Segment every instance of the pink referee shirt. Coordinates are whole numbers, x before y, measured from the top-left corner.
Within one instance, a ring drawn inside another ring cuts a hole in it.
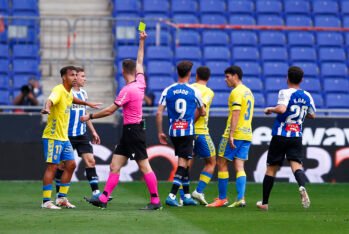
[[[146,85],[145,81],[144,74],[138,73],[135,81],[128,84],[122,88],[114,102],[117,106],[123,107],[124,125],[131,124],[139,124],[142,119],[142,107],[145,89]]]

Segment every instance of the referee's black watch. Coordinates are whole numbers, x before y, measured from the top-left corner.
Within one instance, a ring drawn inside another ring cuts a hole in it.
[[[93,118],[93,113],[90,113],[89,115],[89,119],[92,120]]]

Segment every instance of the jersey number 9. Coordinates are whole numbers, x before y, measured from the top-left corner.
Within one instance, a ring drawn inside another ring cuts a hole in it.
[[[186,100],[179,98],[181,99],[177,99],[175,103],[175,109],[178,114],[180,114],[178,118],[181,119],[183,118],[186,112],[187,106]]]

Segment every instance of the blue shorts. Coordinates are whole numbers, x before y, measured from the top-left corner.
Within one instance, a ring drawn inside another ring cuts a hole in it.
[[[194,152],[195,156],[197,156],[201,158],[208,158],[216,155],[215,145],[214,144],[209,134],[196,134],[195,137]]]
[[[74,160],[74,153],[73,148],[69,140],[67,141],[62,141],[50,139],[43,138],[44,151],[44,155],[46,163],[48,163],[59,164],[61,161]]]
[[[234,145],[235,143],[236,148],[232,149],[229,143],[228,138],[222,137],[222,138],[219,145],[219,149],[218,156],[226,158],[226,159],[231,161],[235,159],[233,158],[237,158],[243,160],[248,160],[248,154],[251,143],[250,141],[240,140],[234,140]]]

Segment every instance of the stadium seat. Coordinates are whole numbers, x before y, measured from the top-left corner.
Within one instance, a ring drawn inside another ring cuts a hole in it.
[[[221,14],[203,14],[205,15],[201,15],[201,23],[204,24],[227,24],[227,20],[225,16]]]
[[[12,16],[15,17],[19,17],[17,18],[13,18],[11,22],[11,25],[15,25],[26,26],[30,27],[38,31],[40,30],[40,20],[37,18],[27,18],[30,17],[38,17],[38,14],[33,12],[23,12],[19,11],[21,12],[14,12]]]
[[[149,88],[154,91],[162,91],[168,86],[174,83],[174,80],[172,76],[150,76],[148,79],[147,83]]]
[[[177,33],[176,37],[178,41],[178,45],[181,46],[195,46],[199,44],[200,44],[201,38],[200,34],[197,32],[195,31],[181,30]]]
[[[349,80],[345,78],[338,79],[334,78],[327,78],[323,80],[324,86],[324,91],[327,93],[349,93]]]
[[[0,59],[0,75],[8,75],[9,71],[9,60],[7,59]]]
[[[284,47],[262,47],[261,51],[262,59],[265,61],[287,61],[288,57],[287,49]]]
[[[260,0],[256,1],[256,11],[258,14],[263,13],[267,13],[280,14],[282,11],[282,2],[277,0]]]
[[[316,51],[314,48],[306,47],[292,47],[290,50],[290,58],[293,62],[296,61],[316,61],[317,58]]]
[[[316,78],[310,78],[304,77],[304,78],[301,84],[301,88],[311,93],[321,93],[322,89],[321,88],[321,84],[320,79]]]
[[[341,47],[344,45],[344,41],[343,36],[341,33],[333,32],[318,32],[317,35],[317,45],[320,46],[336,46]]]
[[[309,46],[313,47],[315,43],[315,38],[313,33],[309,32],[289,32],[288,35],[288,44],[291,46]]]
[[[258,15],[257,18],[257,24],[260,25],[276,26],[280,26],[284,25],[284,21],[282,17],[277,15]]]
[[[137,58],[138,46],[120,46],[116,48],[116,56],[117,60],[130,59],[135,59]]]
[[[288,67],[289,67],[287,63],[279,62],[265,62],[263,65],[263,73],[265,77],[272,76],[283,77],[287,76]]]
[[[229,92],[230,90],[230,89],[227,85],[225,81],[224,75],[220,75],[222,76],[211,76],[211,77],[208,82],[208,87],[210,87],[214,92],[218,91]]]
[[[289,26],[313,26],[313,22],[310,16],[304,15],[286,15],[286,25]]]
[[[318,1],[313,1],[313,13],[316,14],[333,14],[337,15],[339,12],[339,7],[337,2],[332,0],[316,0]]]
[[[257,78],[244,77],[243,79],[243,83],[249,88],[253,91],[251,92],[262,92],[264,91],[263,87],[263,83],[261,79]]]
[[[341,27],[341,21],[337,16],[327,15],[316,15],[314,19],[314,25],[317,27]]]
[[[319,69],[317,64],[316,63],[308,62],[297,62],[293,64],[293,66],[297,66],[301,68],[302,68],[303,72],[304,72],[304,76],[309,77],[318,77],[319,73]]]
[[[232,52],[232,56],[233,60],[250,60],[254,61],[259,59],[259,53],[257,48],[255,47],[233,47]]]
[[[326,104],[328,108],[349,108],[349,94],[327,94],[326,97]]]
[[[162,62],[157,61],[155,62],[149,61],[151,62],[148,62],[146,71],[149,76],[149,77],[157,75],[160,76],[172,76],[174,73],[173,65],[172,62],[168,62],[160,61]]]
[[[250,14],[254,12],[255,10],[254,1],[248,0],[229,0],[228,3],[228,11],[229,13],[238,14],[243,13]]]
[[[168,14],[170,7],[169,1],[157,0],[143,0],[143,10],[145,14],[152,13],[157,13]]]
[[[141,8],[141,4],[139,0],[130,0],[126,1],[122,0],[113,0],[113,14],[115,15],[121,13],[139,13]]]
[[[211,31],[204,31],[202,34],[202,42],[203,46],[215,45],[224,46],[228,46],[229,44],[229,37],[225,32],[219,31],[213,31],[209,30]]]
[[[266,78],[265,81],[265,91],[268,93],[278,92],[281,89],[287,89],[287,82],[286,78]]]
[[[173,56],[173,52],[171,48],[166,46],[149,46],[146,51],[146,56],[148,60],[159,60],[172,62]]]
[[[19,44],[17,45],[13,45],[13,51],[12,55],[13,59],[23,58],[26,59],[39,59],[39,46],[37,45],[33,45]]]
[[[197,16],[190,14],[178,14],[173,17],[173,22],[179,24],[184,23],[191,24],[195,24],[199,23],[199,20]]]
[[[27,12],[32,12],[37,14],[37,15],[39,14],[38,1],[39,0],[12,0],[12,11],[15,12],[20,12],[18,11]]]
[[[345,0],[341,1],[340,0],[340,5],[341,13],[344,15],[348,15],[349,13],[349,1],[343,1]]]
[[[13,73],[16,74],[30,74],[35,76],[39,75],[39,63],[37,60],[21,59],[17,59],[13,61]]]
[[[337,63],[331,62],[333,63],[322,63],[321,66],[321,75],[324,77],[347,77],[348,75],[348,69],[345,63]]]
[[[255,25],[256,23],[256,21],[254,17],[246,14],[236,14],[232,15],[231,15],[229,19],[229,23],[233,25]]]
[[[276,93],[267,93],[266,102],[266,106],[275,106],[277,105],[278,97],[278,92],[274,92]]]
[[[257,45],[257,41],[258,41],[257,35],[255,32],[245,31],[233,31],[231,34],[231,42],[234,46],[239,45],[248,45],[253,46]]]
[[[7,15],[9,11],[10,7],[9,9],[9,1],[7,0],[0,0],[0,15]]]
[[[9,77],[7,76],[1,75],[0,78],[0,90],[9,90],[10,86],[10,84]]]
[[[159,39],[160,39],[159,43],[161,43],[158,45],[164,45],[168,46],[172,45],[172,38],[171,33],[164,30],[161,30]],[[149,30],[147,34],[148,34],[147,40],[145,41],[146,45],[156,45],[156,31],[154,30]]]
[[[20,89],[23,85],[27,85],[29,80],[30,80],[31,76],[29,75],[16,75],[14,76],[13,77],[13,88],[16,89]]]
[[[228,62],[216,62],[210,61],[212,62],[206,62],[205,65],[210,68],[211,74],[211,76],[222,77],[224,77],[224,73],[225,69],[229,67],[231,64]]]
[[[259,77],[261,74],[261,68],[259,64],[260,63],[254,62],[250,62],[236,61],[235,65],[240,66],[243,72],[244,76],[250,76]]]
[[[285,0],[284,3],[284,12],[287,14],[309,14],[311,11],[311,7],[309,2],[308,1],[300,0]]]
[[[216,13],[221,14],[226,11],[226,7],[225,0],[200,0],[200,7],[199,7],[201,14],[206,13]]]
[[[0,44],[0,59],[8,59],[9,57],[9,45],[5,44]]]
[[[194,80],[195,82],[196,71],[199,66],[203,66],[202,65],[201,61],[193,61],[192,60],[193,64],[191,71],[191,78],[195,79]]]
[[[7,90],[0,90],[0,105],[6,105],[10,104],[10,92]]]
[[[342,20],[343,27],[349,27],[349,16],[344,16],[343,15]]]
[[[151,29],[155,30],[157,24],[159,23],[160,27],[162,24],[160,23],[160,19],[167,19],[170,17],[166,14],[162,13],[152,13],[150,14],[146,14],[143,19],[147,26],[147,29]]]
[[[172,0],[171,9],[173,14],[176,14],[181,13],[179,14],[187,13],[196,14],[198,10],[198,4],[196,0]]]
[[[263,46],[281,46],[285,46],[286,42],[286,37],[284,33],[283,32],[269,31],[261,31],[259,37],[259,43]]]
[[[157,106],[159,102],[162,92],[163,91],[154,91],[154,97],[155,95],[154,101],[154,105]]]
[[[39,42],[39,36],[36,30],[33,28],[28,27],[24,26],[19,26],[9,25],[9,27],[11,30],[9,28],[8,32],[8,38],[11,44],[35,44]],[[12,31],[13,31],[13,33],[9,33]]]
[[[176,61],[181,60],[188,60],[201,62],[202,55],[201,51],[199,47],[191,46],[182,46],[180,47],[176,47],[175,50],[175,57]]]
[[[254,107],[257,108],[262,108],[266,107],[265,98],[263,94],[261,93],[255,92],[254,94],[253,92],[255,103]]]
[[[323,108],[325,107],[324,100],[323,96],[321,94],[313,93],[315,94],[311,94],[316,108]]]
[[[4,43],[5,44],[6,43],[7,45],[8,41],[8,32],[6,28],[3,32],[0,32],[0,43]]]
[[[322,62],[332,61],[341,62],[345,62],[346,58],[346,54],[343,48],[329,47],[327,48],[320,48],[319,51],[319,61]]]
[[[207,61],[213,60],[216,61],[224,61],[229,62],[231,57],[231,55],[229,49],[226,47],[225,47],[208,46],[203,48],[204,52],[204,56],[203,59]]]
[[[212,107],[227,107],[228,105],[228,100],[230,93],[231,92],[215,92],[214,101],[212,103]]]

